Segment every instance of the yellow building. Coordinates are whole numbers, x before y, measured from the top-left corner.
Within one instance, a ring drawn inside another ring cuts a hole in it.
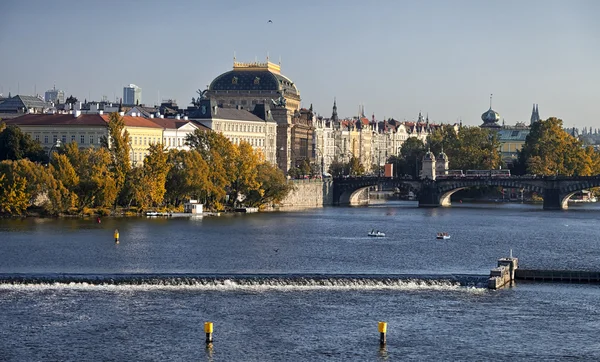
[[[28,114],[6,121],[6,125],[14,125],[18,127],[26,134],[30,135],[34,141],[38,141],[47,152],[54,148],[66,143],[77,142],[79,148],[100,147],[102,138],[108,137],[108,129],[109,115],[100,112],[93,114],[82,114],[79,110],[66,114]],[[145,118],[130,116],[122,116],[125,124],[125,130],[129,133],[131,150],[130,159],[133,164],[140,164],[148,153],[149,146],[153,143],[161,143],[163,138],[163,127]]]

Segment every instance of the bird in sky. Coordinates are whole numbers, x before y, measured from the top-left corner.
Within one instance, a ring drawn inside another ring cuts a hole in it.
[[[272,20],[268,20],[268,23],[273,23],[273,21]]]
[[[278,249],[272,249],[276,252],[278,252],[279,249],[277,248]]]

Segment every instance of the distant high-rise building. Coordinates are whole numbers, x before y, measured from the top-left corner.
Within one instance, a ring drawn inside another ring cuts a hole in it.
[[[123,92],[123,104],[128,105],[138,105],[142,103],[142,88],[139,87],[134,84],[129,84],[128,86],[124,87]]]
[[[44,100],[47,102],[52,102],[56,104],[60,103],[61,104],[65,103],[65,99],[64,92],[61,90],[57,90],[54,85],[53,89],[46,91],[45,94]]]

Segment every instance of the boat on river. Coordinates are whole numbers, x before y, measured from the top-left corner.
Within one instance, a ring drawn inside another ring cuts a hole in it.
[[[442,240],[450,239],[450,235],[446,232],[440,232],[436,234],[436,239],[444,239]]]
[[[373,230],[367,234],[369,235],[367,236],[372,237],[384,237],[386,236],[385,233],[378,231]]]

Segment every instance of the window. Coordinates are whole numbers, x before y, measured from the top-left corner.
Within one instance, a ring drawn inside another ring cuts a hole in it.
[[[147,139],[145,136],[143,140],[144,140],[144,141],[143,145],[147,145]]]
[[[75,137],[75,135],[71,135],[71,141],[72,143],[75,142],[76,135]]]
[[[62,143],[65,144],[67,143],[67,137],[66,135],[62,135],[61,140]]]
[[[82,135],[80,137],[80,144],[83,144],[81,145],[85,144],[85,137],[86,136]]]
[[[40,140],[40,139],[39,135],[36,135],[35,137],[35,141],[39,142]]]
[[[512,131],[511,136],[512,137],[517,137],[519,135],[519,131],[517,129],[516,131]]]
[[[235,103],[235,100],[230,100],[230,105],[235,105],[236,101]]]
[[[247,103],[247,101],[246,100],[242,100],[241,103],[242,105],[246,105]]]
[[[94,137],[92,134],[89,138],[89,142],[90,144],[94,144]]]
[[[51,143],[56,144],[57,142],[58,137],[57,135],[53,135],[53,142]]]

